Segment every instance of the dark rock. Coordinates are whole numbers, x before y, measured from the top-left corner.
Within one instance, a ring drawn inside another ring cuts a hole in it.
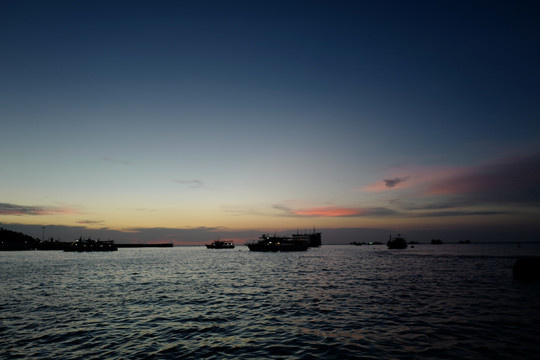
[[[540,281],[540,257],[531,257],[527,258],[521,258],[515,261],[513,268],[513,275],[516,280],[523,282],[533,282]]]

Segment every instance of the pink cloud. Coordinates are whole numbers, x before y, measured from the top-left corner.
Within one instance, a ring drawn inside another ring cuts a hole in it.
[[[425,191],[425,195],[437,195],[458,194],[462,194],[472,192],[479,188],[479,178],[475,179],[472,175],[475,171],[471,169],[465,169],[443,177],[438,177],[431,179],[431,181],[427,183],[427,188]],[[486,185],[495,180],[492,179],[486,178],[483,183]]]
[[[333,207],[314,207],[313,208],[301,209],[292,212],[296,215],[307,216],[334,217],[338,217],[357,216],[365,214],[362,209],[355,208]]]
[[[407,172],[410,176],[393,175],[359,190],[374,192],[382,192],[397,189],[408,189],[408,194],[400,194],[405,198],[411,199],[430,198],[436,199],[444,195],[446,206],[453,204],[536,203],[540,203],[540,153],[526,156],[517,156],[494,160],[490,162],[473,166],[462,167],[410,168]],[[448,201],[449,197],[454,197],[455,201]]]
[[[537,196],[540,182],[540,156],[529,156],[509,158],[478,166],[461,169],[447,176],[438,178],[430,183],[427,188],[427,194],[431,195],[448,194],[454,194],[458,195],[463,194],[488,194],[492,198],[505,198],[526,196],[533,197]]]
[[[429,188],[434,184],[438,184],[443,182],[447,179],[453,179],[462,175],[470,171],[470,168],[464,167],[412,167],[407,170],[408,175],[390,175],[381,180],[363,187],[357,190],[371,192],[386,192],[398,189],[415,189],[420,193],[424,193],[426,187]],[[441,189],[442,194],[445,190]],[[400,172],[404,171],[401,168]]]
[[[324,217],[350,217],[373,216],[388,216],[395,215],[396,211],[383,207],[359,208],[353,208],[337,206],[324,206],[320,207],[313,207],[294,210],[288,210],[292,215],[301,216]]]

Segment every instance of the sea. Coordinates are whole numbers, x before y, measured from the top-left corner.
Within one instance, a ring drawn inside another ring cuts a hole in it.
[[[416,245],[403,250],[390,250],[383,246],[324,245],[304,252],[272,253],[250,252],[246,245],[230,250],[213,250],[200,246],[186,247],[125,249],[104,253],[76,253],[56,251],[0,252],[0,359],[540,359],[540,283],[521,283],[512,277],[512,265],[518,257],[540,255],[540,244],[470,244]]]

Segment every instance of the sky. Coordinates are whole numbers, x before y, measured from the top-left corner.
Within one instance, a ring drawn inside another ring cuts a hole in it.
[[[0,226],[35,236],[70,241],[79,237],[112,238],[119,242],[173,242],[177,244],[203,244],[220,237],[242,243],[256,238],[261,232],[322,231],[325,244],[383,240],[399,231],[410,240],[540,241],[540,3],[536,1],[57,1],[1,0],[0,9]]]

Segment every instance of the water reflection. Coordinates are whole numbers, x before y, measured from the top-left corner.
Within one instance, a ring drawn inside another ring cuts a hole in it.
[[[483,358],[501,355],[524,358],[536,354],[535,339],[539,337],[540,286],[515,283],[511,273],[512,260],[505,248],[481,249],[469,245],[465,252],[447,245],[436,246],[438,252],[418,244],[414,250],[390,251],[383,247],[325,246],[302,253],[252,253],[247,251],[217,252],[199,248],[145,249],[121,249],[116,253],[86,254],[53,252],[0,253],[0,300],[2,331],[11,335],[4,340],[7,357],[114,358],[156,357],[160,358],[199,357],[232,358],[319,358],[338,357],[409,358],[414,353],[420,358],[460,357]]]

